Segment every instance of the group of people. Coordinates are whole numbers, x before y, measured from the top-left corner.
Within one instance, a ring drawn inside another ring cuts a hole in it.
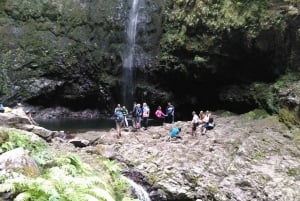
[[[139,103],[135,103],[134,102],[132,111],[130,113],[132,117],[132,125],[134,129],[139,129],[143,127],[146,131],[148,127],[149,118],[150,114],[150,108],[146,102],[145,101],[142,105]],[[121,137],[121,128],[124,127],[128,127],[128,120],[127,118],[129,114],[128,110],[127,110],[126,106],[122,106],[118,103],[114,111],[114,117],[116,124],[117,133],[117,137]],[[155,111],[155,115],[159,121],[161,126],[164,122],[170,123],[174,123],[175,109],[175,107],[169,102],[168,101],[165,114],[162,110],[161,106],[158,106],[157,110]]]
[[[215,125],[214,120],[210,111],[205,111],[207,112],[200,111],[198,116],[194,110],[192,113],[193,118],[192,119],[192,136],[196,136],[196,131],[200,126],[200,131],[203,136],[205,134],[207,130],[213,129]]]
[[[130,113],[132,117],[132,125],[134,129],[139,129],[143,127],[146,131],[148,127],[148,122],[150,114],[150,108],[145,101],[142,105],[139,103],[134,103],[132,111]],[[207,130],[213,129],[215,125],[214,120],[210,111],[202,112],[201,110],[198,115],[194,110],[192,113],[193,118],[192,119],[192,136],[196,136],[197,128],[200,128],[201,135],[204,135]],[[129,113],[126,106],[122,106],[118,104],[114,111],[114,116],[116,124],[117,134],[117,138],[121,137],[121,127],[128,127],[128,121],[127,117]],[[175,107],[169,102],[168,102],[165,113],[162,111],[162,107],[158,106],[155,112],[155,116],[159,121],[161,126],[165,123],[174,123],[175,111]],[[182,128],[173,127],[170,133],[170,138],[181,138],[179,134]]]
[[[156,112],[155,111],[155,116],[156,116],[160,123],[160,125],[163,125],[163,123],[174,123],[175,117],[175,107],[170,103],[172,102],[168,102],[166,109],[166,110],[165,114],[162,110],[162,107],[160,106],[158,106]],[[166,119],[168,120],[165,120]]]
[[[208,129],[209,131],[215,127],[215,123],[211,112],[209,111],[205,111],[207,112],[200,111],[199,115],[198,116],[194,110],[192,113],[193,117],[191,123],[192,121],[192,136],[196,136],[196,131],[199,127],[202,135],[204,135]],[[173,127],[170,132],[170,138],[182,139],[181,135],[180,137],[181,128]]]

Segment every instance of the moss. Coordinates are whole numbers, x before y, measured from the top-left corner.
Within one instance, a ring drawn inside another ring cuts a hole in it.
[[[286,26],[284,22],[271,7],[272,2],[266,0],[244,1],[228,0],[206,1],[188,1],[169,1],[165,4],[164,19],[163,23],[164,31],[163,37],[161,41],[162,53],[161,61],[165,61],[165,58],[174,56],[177,57],[176,62],[180,61],[180,55],[176,55],[176,50],[186,50],[193,53],[204,52],[218,52],[218,44],[224,43],[222,37],[224,34],[229,36],[233,33],[232,30],[239,30],[245,34],[247,41],[244,42],[251,44],[252,40],[259,36],[259,33],[264,30],[267,30],[274,26],[278,32],[282,32]],[[167,54],[171,56],[166,56]]]
[[[300,175],[300,167],[295,168],[297,167],[293,168],[288,168],[287,174],[292,177],[296,177]]]
[[[6,130],[2,130],[1,128],[0,133],[0,146],[6,141],[8,140],[9,136],[8,137],[8,132]]]
[[[0,3],[0,17],[4,16],[5,14],[4,10],[6,2],[6,0],[1,0]]]
[[[147,175],[148,176],[147,179],[148,177],[148,182],[153,186],[159,181],[157,175],[153,173],[149,173],[151,174]]]
[[[278,98],[277,93],[278,95],[278,90],[273,90],[271,85],[270,84],[264,83],[257,83],[259,82],[255,83],[251,86],[251,92],[254,99],[259,108],[262,108],[266,110],[270,113],[273,114],[278,113],[279,108],[278,101],[279,103]]]
[[[263,119],[269,116],[269,115],[265,110],[261,109],[256,109],[254,110],[249,112],[245,114],[246,119],[251,120]]]
[[[266,156],[266,152],[263,150],[259,150],[253,154],[251,158],[256,160],[260,160],[265,158]]]
[[[300,126],[300,120],[298,114],[298,112],[299,106],[298,106],[292,110],[290,110],[287,108],[281,108],[279,111],[279,120],[283,123],[288,127],[290,128],[294,126]]]
[[[300,148],[300,131],[299,131],[295,133],[294,132],[293,140],[298,148]],[[300,157],[299,153],[296,154]]]

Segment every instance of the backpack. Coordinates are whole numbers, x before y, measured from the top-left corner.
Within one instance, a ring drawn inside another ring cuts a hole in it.
[[[210,117],[208,122],[207,125],[207,129],[212,129],[216,126],[215,125],[214,121],[212,117]]]
[[[122,112],[120,111],[116,111],[114,115],[115,119],[115,121],[120,122],[122,122],[124,120],[124,116]]]
[[[133,112],[132,110],[132,115],[133,117],[137,117],[137,107],[134,107]]]
[[[168,106],[166,110],[167,115],[172,115],[172,114],[174,111],[174,106],[172,105],[170,106]]]
[[[136,115],[137,117],[141,117],[143,112],[142,109],[143,108],[137,108],[136,111]]]

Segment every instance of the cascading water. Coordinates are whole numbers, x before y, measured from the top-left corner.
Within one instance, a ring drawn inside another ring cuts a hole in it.
[[[130,13],[129,20],[129,24],[127,30],[127,46],[123,63],[123,90],[122,96],[123,100],[123,104],[128,106],[132,103],[134,95],[134,87],[133,74],[135,46],[135,44],[138,20],[138,16],[139,12],[138,13],[139,0],[133,0],[132,7]]]
[[[135,192],[135,194],[140,201],[151,201],[151,200],[148,193],[145,191],[143,187],[132,180],[126,177],[123,177],[123,178],[127,183],[131,185]]]

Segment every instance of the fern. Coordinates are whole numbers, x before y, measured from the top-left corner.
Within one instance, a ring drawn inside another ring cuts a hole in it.
[[[0,175],[0,193],[9,192],[17,196],[13,200],[20,201],[29,201],[33,200],[38,201],[100,201],[108,201],[123,200],[127,187],[127,183],[120,178],[120,169],[116,162],[112,161],[104,161],[107,173],[99,175],[98,173],[93,171],[91,167],[81,161],[81,160],[78,156],[69,154],[65,156],[53,156],[44,151],[42,152],[36,153],[35,157],[43,169],[41,177],[33,178],[27,177],[19,173],[13,173]],[[47,164],[51,164],[51,166],[47,166]],[[132,199],[128,198],[129,201]]]
[[[46,148],[46,143],[37,137],[33,135],[31,136],[29,136],[29,134],[23,131],[13,130],[8,130],[8,140],[4,142],[0,147],[6,151],[7,151],[20,147],[29,150],[33,152],[37,152],[42,150]]]

